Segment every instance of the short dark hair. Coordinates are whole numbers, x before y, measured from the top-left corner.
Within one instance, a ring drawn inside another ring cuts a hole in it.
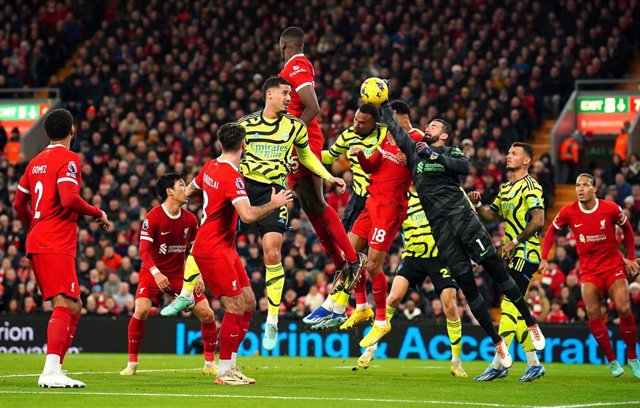
[[[410,116],[411,111],[410,107],[408,103],[402,100],[395,100],[391,102],[391,107],[396,113],[397,114],[406,115]]]
[[[441,124],[443,128],[443,132],[450,136],[452,136],[453,129],[451,124],[445,120],[441,119],[433,119],[433,121],[441,123]]]
[[[294,26],[292,26],[287,28],[282,32],[281,37],[282,39],[289,40],[296,40],[300,42],[302,44],[304,40],[304,32],[301,28]]]
[[[221,143],[223,152],[233,152],[239,150],[246,135],[246,131],[243,126],[236,122],[229,122],[222,125],[219,129],[217,135],[218,139]]]
[[[374,105],[365,103],[365,104],[360,105],[359,109],[358,110],[362,113],[369,115],[373,118],[375,122],[379,122],[380,115],[379,111]]]
[[[175,185],[176,181],[183,179],[183,173],[166,173],[159,177],[156,183],[156,192],[162,201],[164,201],[168,198],[167,189],[169,188],[173,189]]]
[[[527,155],[533,160],[534,156],[534,150],[532,146],[526,143],[522,142],[516,142],[512,143],[511,147],[518,147],[522,148]]]
[[[262,91],[263,97],[265,97],[268,90],[272,88],[278,88],[282,85],[286,85],[291,86],[290,82],[287,80],[283,78],[276,76],[272,76],[267,79],[264,83],[262,87]]]
[[[592,175],[588,173],[582,173],[577,176],[576,181],[581,177],[585,177],[589,179],[592,186],[595,186],[595,177]]]
[[[70,112],[65,109],[60,108],[58,109],[54,109],[48,112],[44,120],[44,127],[47,137],[52,141],[62,140],[70,135],[73,125],[73,118]]]

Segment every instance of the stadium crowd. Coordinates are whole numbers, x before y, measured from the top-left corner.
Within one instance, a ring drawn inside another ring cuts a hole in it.
[[[480,190],[485,203],[491,202],[505,178],[505,154],[512,142],[529,140],[541,120],[557,116],[578,78],[621,78],[640,37],[640,5],[623,1],[588,1],[532,2],[477,0],[442,2],[400,1],[364,2],[314,1],[299,7],[273,0],[259,2],[154,0],[146,2],[110,2],[100,11],[83,1],[56,6],[49,1],[17,2],[13,9],[7,5],[0,14],[0,88],[40,85],[69,59],[79,43],[70,74],[64,80],[48,82],[61,88],[63,104],[77,119],[75,148],[82,156],[83,199],[105,210],[115,227],[104,233],[93,220],[80,219],[77,266],[86,314],[131,314],[140,264],[137,248],[141,223],[148,211],[159,202],[154,193],[154,179],[167,171],[183,172],[189,183],[203,163],[221,153],[215,136],[219,126],[262,107],[260,88],[265,78],[278,73],[282,62],[277,47],[279,35],[286,26],[297,25],[307,30],[306,53],[315,66],[322,129],[329,147],[341,130],[351,126],[359,100],[358,85],[370,75],[391,79],[391,98],[410,102],[414,126],[422,128],[434,117],[443,117],[455,126],[453,142],[461,146],[474,165],[463,185],[466,191]],[[10,208],[18,181],[27,164],[23,156],[13,165],[4,154],[0,161],[0,313],[16,314],[51,309],[39,296],[28,262],[23,256],[26,231]],[[287,277],[281,313],[300,317],[319,306],[326,296],[335,266],[317,241],[307,217],[294,204],[282,257]],[[576,258],[571,236],[561,238],[551,272],[535,282],[527,298],[540,321],[586,321],[577,278]],[[640,180],[636,156],[597,171],[599,197],[617,201],[628,213],[637,233],[640,219]],[[264,268],[255,230],[243,228],[236,241],[259,302],[259,312],[266,312]],[[444,318],[442,306],[429,281],[409,294],[397,312],[408,319]],[[543,186],[546,207],[552,203],[556,176],[548,153],[532,165],[532,174]],[[499,292],[480,269],[475,278],[489,304],[499,305]],[[398,236],[384,270],[390,277],[398,267],[402,242]],[[327,200],[340,214],[350,195],[327,190]],[[636,318],[640,317],[640,282],[633,282],[631,292]],[[346,162],[336,162],[331,170],[350,181]],[[21,21],[13,10],[31,7],[31,20]],[[500,224],[488,226],[498,246],[502,240]],[[11,128],[0,131],[0,152],[4,149]],[[467,321],[474,319],[462,299],[460,312]],[[79,20],[89,8],[97,19]],[[49,7],[58,7],[57,17],[47,18]],[[190,202],[189,209],[198,214],[198,205]]]

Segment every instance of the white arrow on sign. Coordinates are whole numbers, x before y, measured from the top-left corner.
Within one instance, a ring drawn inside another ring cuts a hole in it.
[[[618,103],[616,107],[619,113],[620,112],[624,112],[626,109],[626,105],[624,101],[624,98],[619,98],[618,101]]]

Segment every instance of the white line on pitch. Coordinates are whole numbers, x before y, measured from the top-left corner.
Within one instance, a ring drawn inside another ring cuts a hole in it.
[[[152,397],[162,397],[179,398],[183,397],[204,398],[252,399],[278,400],[299,401],[330,401],[353,402],[386,403],[384,404],[415,404],[443,406],[441,405],[468,406],[495,407],[520,408],[542,408],[537,406],[523,405],[508,405],[492,403],[453,401],[423,400],[397,399],[355,398],[327,397],[285,396],[257,395],[240,395],[218,394],[174,394],[152,393],[130,393],[108,392],[89,392],[73,389],[62,391],[53,390],[31,391],[10,391],[0,390],[0,394],[23,394],[38,395],[57,394],[68,395],[72,394],[77,396],[84,395],[109,396],[129,396]]]

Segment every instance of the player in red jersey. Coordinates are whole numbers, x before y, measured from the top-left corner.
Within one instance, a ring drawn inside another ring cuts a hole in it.
[[[376,344],[391,328],[386,318],[387,279],[382,269],[387,253],[407,215],[408,193],[412,180],[410,171],[406,164],[406,159],[390,133],[369,159],[360,149],[354,149],[363,170],[371,174],[370,183],[367,189],[369,195],[364,209],[355,222],[351,232],[353,246],[358,249],[369,247],[366,269],[371,277],[374,300],[376,304],[375,321],[371,330],[360,342],[360,347],[368,347]],[[341,330],[348,329],[361,322],[370,320],[374,315],[367,301],[365,274],[355,285],[356,309],[345,323],[340,326]]]
[[[221,156],[206,163],[198,175],[189,186],[189,195],[201,190],[203,197],[203,215],[192,253],[196,263],[208,287],[216,297],[220,298],[225,308],[225,312],[220,331],[220,343],[219,372],[215,382],[221,384],[242,385],[255,383],[254,379],[244,376],[236,366],[235,359],[237,351],[247,332],[256,305],[256,301],[248,277],[235,247],[235,236],[239,217],[245,223],[254,223],[293,200],[291,191],[282,190],[277,193],[273,189],[270,202],[257,207],[251,206],[245,187],[244,180],[238,169],[242,155],[246,132],[244,127],[236,123],[227,123],[220,127],[217,137],[223,147]]]
[[[627,272],[636,275],[639,270],[635,258],[634,235],[633,228],[621,209],[617,204],[596,198],[595,181],[592,175],[584,173],[577,177],[576,186],[578,201],[564,206],[556,216],[552,224],[548,229],[542,246],[542,260],[538,271],[545,272],[548,268],[547,258],[551,248],[556,241],[557,231],[565,226],[569,227],[576,239],[576,244],[580,265],[579,269],[582,297],[585,303],[589,320],[589,329],[607,358],[613,376],[619,377],[624,371],[614,354],[608,330],[601,312],[602,301],[607,294],[615,304],[620,320],[620,333],[627,347],[628,363],[635,377],[640,379],[640,364],[637,358],[636,345],[637,341],[636,324],[631,308],[627,278]],[[629,260],[624,258],[618,249],[618,242],[616,238],[616,226],[621,227],[624,233],[624,243]]]
[[[314,228],[319,240],[331,255],[336,267],[340,268],[344,264],[348,276],[359,276],[363,269],[365,261],[364,255],[356,253],[342,224],[336,211],[325,202],[323,180],[304,166],[300,164],[294,151],[291,160],[291,172],[288,178],[291,189],[297,193],[301,206],[307,215]],[[297,27],[289,27],[283,31],[279,42],[281,55],[285,64],[279,76],[289,81],[292,87],[291,101],[288,107],[288,112],[304,121],[307,125],[309,144],[312,151],[320,160],[324,141],[317,116],[320,110],[314,87],[315,70],[313,66],[303,53],[304,41],[304,31]]]
[[[183,283],[182,279],[186,257],[190,246],[195,240],[197,229],[197,218],[190,212],[181,208],[187,202],[186,193],[186,186],[181,173],[166,173],[157,179],[156,192],[163,203],[150,211],[143,222],[140,239],[139,251],[142,262],[138,287],[135,298],[135,309],[128,326],[128,364],[119,374],[127,376],[135,375],[137,371],[139,353],[145,330],[145,324],[153,305],[160,305],[163,293],[176,293],[180,291]],[[214,314],[200,287],[195,293],[195,305],[192,312],[200,321],[205,360],[203,373],[209,375],[217,374],[215,363],[215,353],[217,334]]]
[[[84,202],[79,195],[79,188],[81,184],[80,157],[69,149],[75,133],[72,115],[65,109],[56,109],[49,112],[44,120],[45,133],[51,142],[47,148],[31,160],[19,182],[14,207],[23,225],[29,229],[26,244],[26,252],[44,300],[52,300],[54,308],[47,329],[47,352],[44,369],[38,380],[39,387],[50,388],[86,387],[84,383],[67,377],[61,370],[61,365],[74,336],[82,308],[75,265],[77,238],[77,214],[95,217],[105,230],[110,226],[105,212]]]

